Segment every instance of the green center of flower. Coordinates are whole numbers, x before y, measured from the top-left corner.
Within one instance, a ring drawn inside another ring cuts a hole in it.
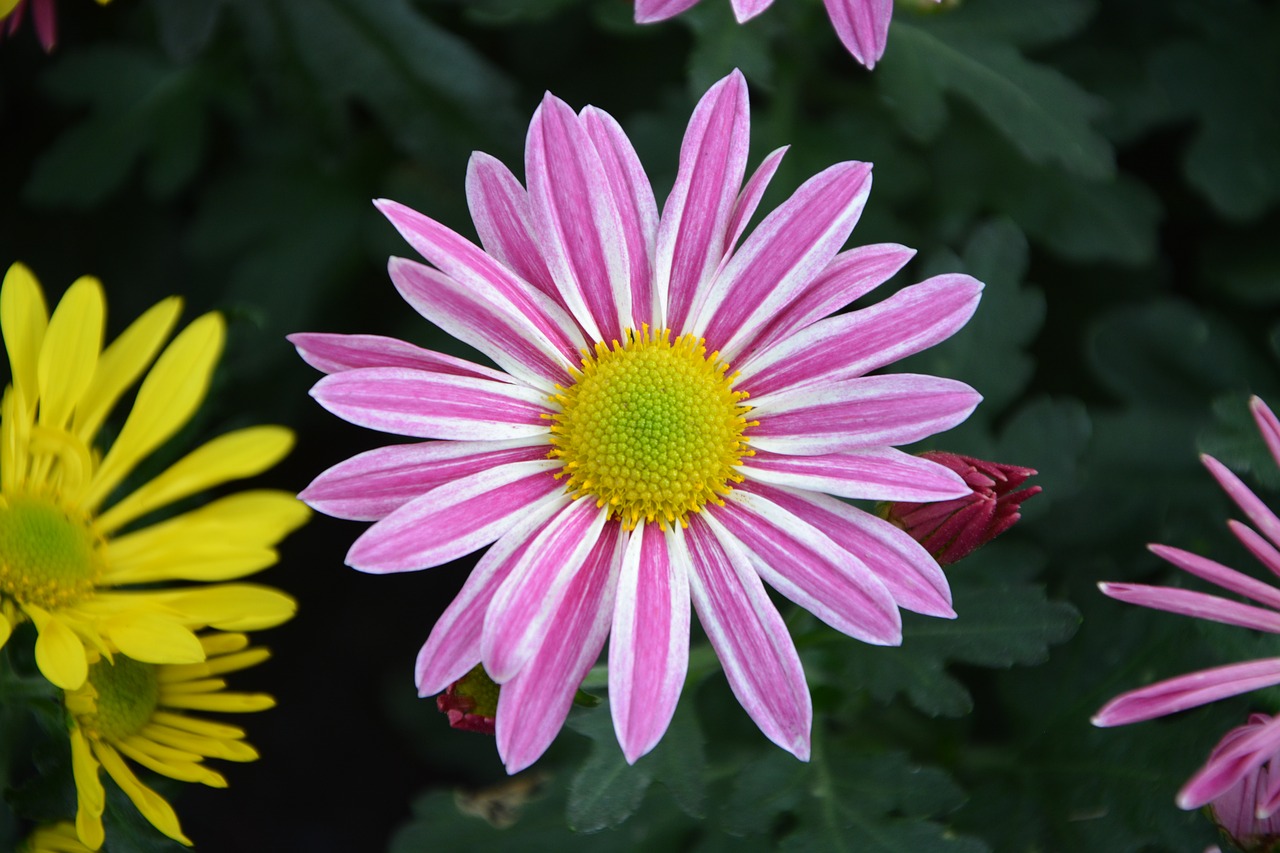
[[[51,609],[62,607],[86,597],[92,590],[101,574],[102,564],[98,549],[98,539],[84,519],[77,518],[50,502],[26,497],[0,499],[0,593],[21,603]]]
[[[157,707],[159,698],[159,686],[156,666],[136,661],[119,654],[114,657],[114,664],[104,659],[90,666],[88,681],[96,693],[96,712],[80,718],[81,727],[107,741],[120,741],[138,732],[150,721]]]
[[[707,502],[718,503],[742,478],[735,470],[742,457],[752,455],[743,432],[758,422],[746,420],[750,407],[741,402],[748,394],[732,389],[736,374],[726,376],[728,365],[718,359],[718,353],[707,354],[703,340],[685,334],[672,340],[668,330],[652,334],[646,325],[641,331],[627,330],[623,344],[615,341],[612,349],[598,342],[593,355],[584,352],[581,371],[572,369],[574,384],[551,397],[562,411],[552,416],[552,456],[562,459],[569,493],[576,499],[590,494],[629,530],[641,520],[686,524],[687,513],[700,511]]]

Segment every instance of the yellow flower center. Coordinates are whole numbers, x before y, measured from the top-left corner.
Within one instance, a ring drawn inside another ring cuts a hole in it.
[[[596,344],[594,354],[583,352],[582,370],[570,369],[575,383],[550,398],[562,410],[552,416],[552,456],[563,460],[568,492],[576,499],[589,494],[628,530],[641,521],[686,524],[686,515],[700,511],[708,502],[717,503],[743,478],[734,470],[744,456],[752,455],[743,432],[759,422],[746,419],[751,408],[741,402],[748,395],[731,387],[737,374],[725,376],[729,366],[714,352],[707,355],[703,340],[686,334],[671,339],[669,330],[653,334],[646,325],[640,331],[626,330],[624,343]]]
[[[46,609],[56,609],[79,601],[91,593],[101,574],[102,566],[98,539],[86,521],[45,500],[26,497],[0,499],[0,593],[21,603],[34,605]]]
[[[96,712],[80,716],[79,723],[87,734],[109,741],[120,741],[138,732],[151,720],[159,702],[159,685],[156,666],[136,661],[117,653],[114,664],[104,659],[93,664],[89,669],[88,682],[96,693]]]

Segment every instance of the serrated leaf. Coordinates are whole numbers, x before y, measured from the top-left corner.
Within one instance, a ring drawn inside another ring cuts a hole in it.
[[[1078,487],[1079,469],[1092,432],[1092,424],[1086,407],[1079,400],[1042,397],[1034,399],[1014,412],[1004,425],[999,445],[1002,461],[1036,469],[1038,473],[1030,482],[1043,488],[1042,493],[1023,505],[1022,513],[1024,520],[1046,517],[1055,503],[1073,493]]]

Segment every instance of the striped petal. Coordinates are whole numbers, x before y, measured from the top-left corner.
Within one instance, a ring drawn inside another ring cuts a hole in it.
[[[1128,724],[1156,718],[1280,683],[1280,658],[1269,658],[1204,670],[1170,679],[1120,695],[1104,705],[1092,719],[1093,725],[1105,727]]]
[[[505,464],[546,459],[548,447],[544,439],[539,438],[481,442],[437,441],[378,448],[350,458],[324,471],[298,496],[310,506],[330,516],[354,520],[377,521],[412,500],[441,485]]]
[[[790,146],[783,146],[768,154],[743,188],[736,201],[728,224],[725,243],[722,254],[726,257],[732,253],[756,210],[771,180]]]
[[[868,69],[872,69],[883,55],[887,42],[888,31],[893,9],[893,0],[824,0],[828,14],[839,37],[846,48],[857,61]]]
[[[812,705],[801,664],[786,626],[745,554],[736,542],[718,537],[699,515],[690,519],[688,531],[674,530],[674,548],[688,548],[687,560],[693,569],[689,574],[691,599],[703,627],[722,664],[730,686],[742,706],[769,739],[803,760],[809,760]]]
[[[541,291],[554,298],[556,294],[555,284],[534,235],[528,195],[525,189],[505,165],[495,158],[482,152],[474,152],[468,163],[466,178],[466,194],[471,215],[484,250]]]
[[[353,369],[376,367],[397,367],[417,369],[437,373],[472,377],[504,382],[513,382],[509,375],[460,358],[424,349],[397,339],[375,335],[353,335],[322,333],[298,333],[287,336],[305,362],[323,373],[330,374]]]
[[[905,289],[873,306],[817,322],[783,341],[741,363],[738,386],[755,397],[774,391],[797,388],[860,376],[937,344],[963,327],[976,310],[983,285],[967,275],[941,275]]]
[[[783,455],[762,450],[742,460],[742,470],[750,479],[771,484],[826,493],[853,499],[924,502],[948,500],[968,495],[972,491],[959,475],[938,463],[887,447],[874,447],[864,449],[816,455]]]
[[[908,444],[950,428],[964,421],[982,398],[967,385],[953,380],[910,374],[895,374],[857,378],[821,386],[774,393],[752,399],[753,415],[760,423],[752,429],[750,440],[753,447],[784,454],[813,455],[880,445]]]
[[[529,438],[547,433],[548,421],[542,416],[549,413],[546,394],[531,388],[483,379],[402,368],[360,368],[329,375],[318,382],[312,389],[312,396],[326,409],[351,423],[395,434],[434,439],[491,440]]]
[[[744,23],[762,12],[772,4],[773,0],[732,0],[732,5],[736,19],[740,23]]]
[[[523,513],[548,495],[563,489],[551,474],[562,466],[557,462],[544,460],[512,463],[487,469],[443,485],[405,504],[366,530],[353,544],[347,555],[347,563],[358,570],[375,573],[407,571],[433,567],[470,553],[492,542],[514,526]]]
[[[629,537],[622,561],[610,639],[608,672],[610,704],[615,731],[627,762],[633,763],[657,744],[671,722],[687,672],[690,622],[689,565],[677,561],[686,554],[682,548],[670,553],[667,535],[657,525],[640,523]]]
[[[635,21],[640,24],[661,21],[675,16],[697,4],[700,0],[636,0],[635,9]]]

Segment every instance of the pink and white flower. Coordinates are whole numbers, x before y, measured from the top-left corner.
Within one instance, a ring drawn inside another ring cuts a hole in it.
[[[1280,718],[1256,713],[1250,715],[1247,723],[1230,730],[1212,751],[1204,767],[1193,776],[1179,793],[1178,802],[1190,810],[1206,804],[1216,824],[1243,851],[1270,851],[1280,840],[1280,754]]]
[[[828,15],[843,45],[856,60],[868,69],[872,69],[884,54],[893,8],[893,0],[824,0]],[[635,0],[635,19],[637,23],[651,23],[674,17],[695,5],[701,0]],[[772,5],[773,0],[731,0],[737,22],[744,23],[753,18]]]
[[[1187,589],[1123,583],[1100,583],[1101,592],[1120,601],[1280,635],[1280,589],[1216,562],[1178,548],[1155,544],[1148,546],[1152,552],[1181,569],[1258,604],[1251,604]],[[1125,693],[1109,701],[1092,719],[1095,726],[1115,726],[1157,718],[1225,698],[1280,684],[1280,658],[1266,658],[1189,673]],[[1270,724],[1228,750],[1220,749],[1178,795],[1178,804],[1185,809],[1197,808],[1225,792],[1280,748],[1280,725]],[[1227,525],[1248,551],[1275,575],[1280,576],[1280,519],[1240,479],[1215,458],[1204,454],[1202,461],[1217,481],[1258,530],[1232,519]],[[1261,434],[1275,460],[1280,466],[1280,421],[1262,400],[1253,396],[1249,406]],[[1274,813],[1280,796],[1267,810]],[[1247,751],[1249,760],[1238,760]]]
[[[629,762],[653,748],[669,725],[687,671],[691,609],[696,612],[743,707],[771,740],[803,759],[808,757],[812,710],[799,656],[765,583],[838,630],[872,644],[901,643],[900,608],[952,619],[948,582],[933,558],[904,531],[839,499],[940,501],[970,493],[960,476],[941,465],[893,449],[963,422],[981,398],[962,382],[910,374],[867,374],[950,336],[973,315],[983,285],[966,275],[938,275],[857,312],[826,316],[887,280],[911,258],[913,250],[886,243],[841,251],[861,213],[872,180],[869,163],[841,162],[814,176],[742,238],[785,148],[770,153],[745,184],[750,115],[745,80],[735,71],[705,93],[688,124],[673,189],[660,215],[648,178],[618,122],[594,106],[578,112],[548,93],[532,119],[526,146],[526,189],[504,165],[482,152],[472,156],[467,175],[468,200],[483,249],[434,220],[389,200],[376,205],[433,266],[393,257],[389,275],[404,298],[428,320],[493,359],[499,370],[378,336],[307,333],[290,336],[304,359],[327,374],[311,392],[323,407],[352,423],[431,441],[378,448],[325,470],[300,497],[331,516],[376,522],[352,545],[346,561],[361,571],[380,573],[431,568],[490,545],[418,654],[416,678],[421,696],[438,693],[480,663],[501,688],[496,717],[497,746],[510,773],[534,763],[560,730],[577,688],[608,640],[609,697],[618,739]]]

